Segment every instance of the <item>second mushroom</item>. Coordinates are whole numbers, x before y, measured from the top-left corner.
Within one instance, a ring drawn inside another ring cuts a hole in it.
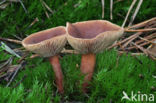
[[[57,27],[49,29],[35,33],[29,36],[22,41],[23,46],[28,50],[38,54],[43,57],[48,57],[50,62],[53,67],[53,68],[55,75],[56,80],[56,85],[58,89],[59,93],[63,94],[62,93],[64,92],[63,85],[63,75],[59,61],[59,55],[58,55],[61,50],[62,50],[65,45],[67,40],[66,39],[66,32],[65,27],[61,26],[60,26],[58,27]]]
[[[102,51],[112,44],[120,37],[121,37],[124,31],[124,29],[119,26],[112,23],[108,21],[102,20],[92,20],[90,21],[78,22],[73,24],[69,23],[67,23],[67,39],[70,45],[81,54],[82,54],[81,61],[81,65],[80,69],[82,73],[83,74],[85,75],[84,80],[82,87],[83,92],[87,92],[87,88],[89,84],[88,82],[91,81],[95,66],[96,60],[96,53],[98,53]]]

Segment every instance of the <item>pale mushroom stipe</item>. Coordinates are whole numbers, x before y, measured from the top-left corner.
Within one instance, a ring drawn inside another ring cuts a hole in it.
[[[70,45],[76,50],[80,53],[82,54],[81,61],[81,65],[80,69],[82,73],[85,77],[84,76],[84,81],[82,87],[83,92],[87,92],[87,88],[89,84],[88,82],[91,81],[95,66],[96,60],[96,53],[98,53],[104,50],[111,45],[119,38],[123,35],[124,30],[123,28],[108,21],[104,20],[91,20],[89,21],[80,22],[74,23],[72,24],[67,22],[67,28],[66,26],[67,34],[67,39]]]
[[[63,94],[64,93],[63,84],[63,74],[61,68],[61,66],[59,62],[59,55],[58,55],[65,45],[67,40],[66,39],[66,32],[65,27],[61,26],[57,27],[49,29],[32,34],[26,38],[22,41],[22,45],[28,50],[38,54],[42,57],[48,57],[50,62],[53,67],[54,73],[55,73],[56,83],[59,93]]]

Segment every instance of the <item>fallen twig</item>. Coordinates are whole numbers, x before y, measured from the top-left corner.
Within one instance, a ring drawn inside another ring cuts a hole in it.
[[[26,54],[20,58],[17,62],[17,63],[21,63],[28,55],[28,53]]]
[[[2,67],[6,67],[6,66],[11,64],[13,60],[13,57],[10,57],[7,61],[0,65],[0,73],[1,73],[7,70],[9,68],[4,68]],[[1,69],[2,68],[4,69]]]
[[[60,52],[62,53],[75,54],[80,54],[75,50],[70,50],[64,49]]]
[[[27,12],[28,14],[28,12],[25,7],[22,1],[20,0],[19,1],[23,8],[26,14]]]
[[[36,17],[31,24],[27,27],[26,28],[24,31],[24,32],[33,26],[35,23],[39,21],[38,17]]]
[[[145,26],[147,23],[154,21],[156,21],[156,17],[155,17],[153,18],[152,18],[148,20],[142,22],[128,27],[125,29],[138,28]]]
[[[113,7],[113,0],[110,0],[110,18],[112,21],[113,17],[113,13],[112,15]]]
[[[142,47],[146,45],[149,45],[151,43],[149,42],[145,42],[139,45],[142,46]],[[127,50],[131,50],[137,47],[135,46],[130,46],[132,47],[128,47]],[[152,43],[155,39],[156,40],[155,38],[153,41],[152,39]]]
[[[122,25],[122,27],[124,27],[130,13],[135,4],[137,0],[133,0],[133,1],[129,9],[127,14],[126,15],[125,19]]]
[[[53,12],[49,6],[42,0],[41,1],[43,4],[47,9],[47,10],[53,14]]]
[[[50,18],[50,17],[47,11],[45,11],[45,13],[48,19]]]
[[[5,41],[12,42],[17,44],[21,44],[21,41],[19,40],[12,39],[4,38],[0,37],[0,40]]]
[[[140,46],[135,43],[131,42],[131,43],[137,47],[144,53],[152,59],[154,60],[156,59],[152,56],[151,55],[151,54],[148,50],[143,48],[143,47]]]
[[[129,39],[125,44],[124,42],[123,48],[125,48],[128,44],[134,40],[140,35],[143,33],[141,32],[137,32],[139,33],[134,34],[133,38]]]
[[[5,3],[1,5],[0,4],[0,9],[4,9],[11,3]]]
[[[8,87],[12,82],[19,70],[21,69],[24,62],[24,61],[20,64],[19,64],[17,68],[16,69],[16,70],[10,80],[7,84],[6,87]]]
[[[143,38],[139,36],[138,38],[140,38],[140,39],[148,42],[152,44],[156,44],[156,43],[153,42],[147,39]]]
[[[29,57],[32,59],[40,56],[37,54],[35,54]]]
[[[136,35],[131,35],[131,36],[127,38],[122,40],[123,41],[118,41],[118,42],[109,47],[108,48],[108,49],[112,49],[112,48],[121,44],[133,38],[137,35],[139,34],[134,34]]]
[[[6,0],[2,0],[0,3],[0,5],[6,2]]]
[[[44,3],[43,4],[43,0],[40,0],[42,6],[44,10],[46,16],[49,20],[50,17],[47,11]]]
[[[154,34],[151,34],[147,36],[144,37],[144,39],[148,39],[149,40],[155,37],[156,37],[156,33],[152,33]],[[139,40],[135,42],[137,43],[136,44],[142,43],[144,40]]]
[[[8,46],[4,43],[2,42],[1,41],[2,46],[1,47],[6,51],[13,55],[14,55],[19,58],[21,58],[21,56],[20,56],[16,53]]]
[[[138,12],[143,1],[144,0],[140,0],[134,13],[131,18],[131,20],[128,26],[131,26]]]
[[[101,0],[102,6],[102,18],[104,18],[104,0]]]
[[[152,31],[156,31],[156,28],[148,28],[146,29],[138,29],[136,30],[124,29],[125,32],[143,32]]]

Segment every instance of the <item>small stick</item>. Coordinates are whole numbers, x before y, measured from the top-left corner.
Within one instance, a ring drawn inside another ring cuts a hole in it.
[[[149,57],[154,60],[156,59],[152,56],[151,57],[151,53],[147,50],[140,46],[132,42],[131,43],[137,47],[142,51],[144,52],[142,53],[144,53]]]
[[[33,22],[29,25],[29,27],[33,26],[35,23],[39,21],[38,17],[36,17]]]
[[[28,55],[28,53],[23,56],[18,60],[17,59],[17,63],[21,63]]]
[[[106,1],[102,0],[101,0],[102,4],[102,20],[104,17],[104,2]]]
[[[43,4],[47,9],[47,10],[53,14],[53,12],[49,6],[42,0],[41,0]]]
[[[146,39],[153,39],[151,38],[156,37],[156,33],[152,33],[154,34],[149,35],[143,38]],[[136,44],[142,43],[143,41],[144,40],[140,40],[136,41]]]
[[[75,54],[80,54],[75,50],[68,50],[64,49],[60,52],[62,53]]]
[[[147,22],[144,28],[152,28],[156,27],[156,21],[149,21],[151,22]]]
[[[116,43],[109,47],[107,48],[110,49],[123,43],[135,37],[135,35],[139,35],[137,34],[135,34],[125,39],[123,39],[123,40]]]
[[[0,2],[0,5],[6,2],[6,0],[4,0]]]
[[[142,52],[138,53],[131,53],[132,57],[134,55],[135,56],[144,55],[144,53],[140,53]],[[123,51],[118,51],[119,55],[120,54],[126,53]]]
[[[156,43],[153,42],[147,39],[143,38],[139,36],[138,38],[140,38],[140,39],[148,42],[152,44],[156,44]]]
[[[13,60],[13,57],[10,57],[6,62],[0,65],[0,73],[4,72],[9,69],[6,67],[11,64]]]
[[[107,48],[109,49],[114,48],[112,47],[118,46],[118,45],[123,43],[133,38],[137,35],[139,35],[137,33],[125,39],[123,39],[123,40],[116,43],[109,47]],[[155,34],[154,32],[153,34],[152,34],[149,36],[147,36],[148,38],[156,35]],[[143,42],[142,39],[141,41],[137,41],[136,44]],[[132,49],[136,47],[131,47],[128,49]],[[146,45],[146,44],[145,43],[145,45]]]
[[[45,14],[48,19],[50,18],[50,17],[47,11],[45,11]]]
[[[148,20],[142,22],[134,25],[132,26],[127,27],[126,29],[135,28],[139,28],[144,26],[145,24],[146,26],[146,23],[154,21],[156,21],[156,17],[155,17],[153,18],[152,18]]]
[[[128,26],[131,26],[138,12],[143,1],[144,0],[140,0],[134,13],[131,18],[131,20]]]
[[[1,48],[8,52],[9,53],[16,56],[16,57],[21,58],[21,56],[19,55],[8,46],[4,43],[2,41],[1,43]]]
[[[15,51],[23,50],[25,48],[23,46],[18,48],[12,49]]]
[[[113,0],[110,0],[110,18],[112,21],[113,17],[112,13],[113,9]]]
[[[50,13],[54,12],[47,6],[49,5],[45,5],[47,4],[42,0],[40,0],[42,6],[44,10],[46,16],[49,20],[50,17],[46,9],[46,8],[52,12]]]
[[[1,5],[0,4],[0,9],[4,9],[11,3],[5,3]]]
[[[143,33],[141,32],[137,32],[139,33],[136,33],[134,37],[130,39],[125,43],[124,42],[123,48],[124,48],[131,42],[135,39],[140,35]]]
[[[23,8],[26,14],[27,12],[28,14],[28,12],[25,7],[22,1],[20,0],[19,1]]]
[[[122,27],[124,27],[130,13],[135,4],[137,0],[133,0],[133,1],[129,9],[127,14],[126,15],[125,19],[122,25]]]
[[[140,29],[134,30],[124,29],[125,32],[143,32],[152,31],[156,31],[156,28],[149,28],[147,29]]]
[[[144,52],[147,56],[148,55],[147,50],[146,50],[142,47],[138,45],[135,43],[131,42],[131,43],[141,50],[142,52],[143,50],[143,54]]]
[[[15,72],[6,86],[7,87],[11,84],[17,73],[22,66],[23,62],[21,64],[20,63],[18,67],[17,67]]]
[[[27,27],[26,28],[24,31],[24,32],[34,25],[35,23],[39,21],[38,17],[36,17],[31,24]]]
[[[5,41],[12,42],[18,44],[22,44],[20,40],[11,39],[5,38],[0,37],[0,40]]]
[[[20,40],[21,40],[23,39],[15,34],[13,34],[11,35]]]
[[[140,46],[144,46],[151,43],[152,41],[153,43],[156,39],[152,39],[154,40],[151,40],[151,42],[145,42],[141,44],[140,45]]]
[[[133,55],[136,56],[145,55],[143,54],[145,53],[131,53],[132,57]]]
[[[35,54],[29,57],[32,59],[40,56],[37,54]]]
[[[147,42],[140,44],[140,46],[144,46],[150,44],[150,42]],[[137,46],[132,46],[126,49],[131,50],[135,48]],[[156,40],[155,38],[154,40],[151,41],[153,41]]]

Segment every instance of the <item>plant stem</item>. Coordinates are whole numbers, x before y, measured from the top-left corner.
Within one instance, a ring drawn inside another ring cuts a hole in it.
[[[53,70],[55,74],[55,78],[57,79],[55,79],[56,83],[59,93],[63,94],[64,93],[63,84],[63,75],[59,61],[59,57],[57,54],[56,56],[50,57],[49,60],[52,66],[53,66]]]
[[[87,54],[83,54],[81,58],[81,68],[80,69],[83,75],[84,73],[85,76],[84,81],[82,87],[83,92],[87,92],[87,88],[89,84],[87,83],[90,81],[91,81],[94,70],[96,59],[96,55],[91,53]]]

